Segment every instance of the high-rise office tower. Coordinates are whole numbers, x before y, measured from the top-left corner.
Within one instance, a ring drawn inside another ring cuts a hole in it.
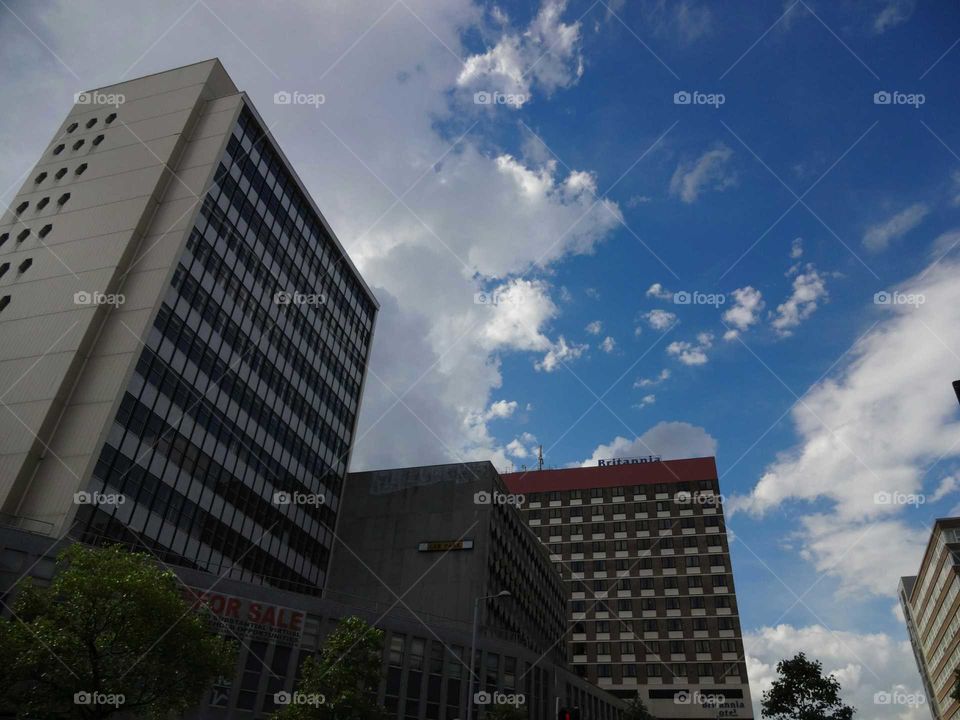
[[[640,696],[656,718],[753,718],[753,713],[716,466],[713,458],[667,461],[647,458],[624,462],[614,461],[595,467],[519,472],[502,476],[510,492],[525,495],[521,514],[546,546],[567,587],[569,632],[566,636],[569,660],[580,675],[623,699]]]
[[[376,301],[245,94],[238,91],[218,60],[211,60],[80,94],[0,223],[0,501],[4,522],[35,532],[146,545],[166,561],[302,592],[318,592],[325,580],[339,498],[352,445],[377,308]]]
[[[919,669],[931,714],[937,720],[955,720],[960,717],[960,703],[952,697],[956,682],[956,674],[960,667],[960,518],[941,518],[936,521],[917,576],[901,578],[899,595],[911,643]]]

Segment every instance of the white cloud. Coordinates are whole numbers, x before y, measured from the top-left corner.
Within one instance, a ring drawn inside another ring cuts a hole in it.
[[[805,270],[796,275],[793,282],[792,294],[786,301],[778,306],[771,324],[775,331],[783,338],[792,335],[793,330],[816,311],[819,303],[827,299],[828,295],[825,278],[818,272],[812,264],[808,264]]]
[[[790,254],[790,258],[794,260],[799,259],[803,254],[803,243],[802,238],[798,237],[792,241]]]
[[[657,385],[669,379],[671,373],[669,369],[664,368],[655,378],[638,378],[634,383],[633,388],[643,388]]]
[[[938,236],[931,245],[930,254],[934,259],[938,259],[945,255],[954,251],[960,244],[960,228],[947,231]]]
[[[567,6],[566,0],[545,0],[535,18],[523,33],[510,33],[503,35],[495,45],[484,53],[467,57],[456,81],[458,86],[472,93],[476,91],[499,92],[517,96],[522,99],[508,107],[520,108],[536,86],[548,95],[557,89],[573,85],[583,73],[583,59],[580,52],[581,26],[578,21],[568,25],[560,19]]]
[[[926,501],[932,503],[939,501],[948,495],[954,493],[958,487],[958,481],[954,476],[950,475],[943,478],[938,485],[931,496]]]
[[[907,21],[913,13],[915,5],[914,0],[884,0],[882,7],[873,20],[872,27],[874,33],[879,35],[884,33],[888,30],[901,24]]]
[[[653,394],[648,394],[643,396],[639,402],[635,404],[635,407],[643,409],[642,408],[655,403],[657,397]]]
[[[600,348],[606,353],[611,353],[615,350],[616,346],[616,342],[614,338],[608,335],[601,343]]]
[[[653,297],[660,300],[668,300],[673,301],[674,293],[668,290],[659,283],[653,283],[647,290],[645,294],[648,297]]]
[[[610,443],[599,445],[589,458],[580,463],[584,467],[597,465],[597,460],[617,457],[635,457],[651,455],[660,455],[664,460],[711,456],[716,454],[717,442],[704,428],[684,422],[674,421],[665,421],[657,424],[633,440],[620,436],[615,437]]]
[[[880,633],[861,633],[832,630],[822,625],[800,627],[782,624],[774,627],[764,627],[744,633],[744,646],[755,716],[760,718],[760,708],[763,692],[768,691],[777,676],[776,666],[779,661],[791,658],[799,652],[804,652],[808,658],[822,662],[824,673],[835,676],[841,683],[841,700],[857,709],[856,717],[868,720],[925,720],[930,717],[928,708],[893,704],[876,704],[873,696],[879,692],[922,695],[922,686],[909,642]]]
[[[761,292],[750,286],[737,289],[732,292],[734,303],[722,316],[725,323],[732,326],[724,335],[725,340],[735,339],[739,333],[747,330],[759,320],[761,312],[765,306]]]
[[[590,287],[592,288],[586,288],[585,294],[592,299],[597,300],[600,298],[600,293],[598,289]]]
[[[734,152],[722,143],[715,148],[706,152],[694,161],[682,162],[678,165],[671,179],[669,189],[671,194],[679,197],[684,203],[694,203],[705,188],[721,191],[737,183],[736,174],[727,167]]]
[[[673,325],[676,321],[678,317],[674,313],[660,309],[655,309],[644,314],[642,317],[646,319],[651,328],[662,331],[667,329]]]
[[[588,333],[592,335],[598,335],[602,332],[603,324],[601,320],[596,320],[589,323],[585,328]]]
[[[868,249],[875,252],[887,249],[891,241],[900,238],[919,225],[931,210],[926,204],[917,202],[889,218],[868,228],[863,237],[863,245]]]
[[[528,432],[522,433],[522,435],[508,443],[506,447],[507,454],[515,458],[522,459],[536,455],[536,448],[531,446],[537,442],[536,437]]]
[[[549,296],[549,289],[544,282],[515,279],[494,289],[488,296],[498,298],[497,305],[483,305],[479,308],[488,312],[488,317],[481,317],[482,322],[478,329],[478,339],[483,346],[491,350],[506,349],[540,351],[550,346],[550,341],[541,331],[542,326],[558,315],[558,309]]]
[[[587,344],[568,343],[562,334],[554,345],[553,344],[541,361],[535,363],[535,369],[539,371],[552,372],[557,369],[563,364],[574,361],[578,358],[589,348]]]
[[[702,365],[708,363],[708,357],[705,351],[712,347],[713,335],[709,333],[700,333],[697,337],[697,342],[693,343],[685,341],[677,341],[670,343],[667,348],[667,353],[676,357],[682,363],[689,366]]]
[[[805,557],[819,570],[838,578],[843,592],[893,596],[900,575],[915,573],[928,536],[928,510],[911,505],[876,502],[878,493],[942,497],[953,489],[928,468],[946,466],[960,456],[960,429],[949,369],[957,364],[952,348],[960,347],[960,325],[956,321],[956,308],[960,305],[959,262],[945,260],[899,286],[898,291],[925,295],[922,306],[880,306],[885,317],[854,344],[843,366],[809,389],[790,413],[798,442],[769,465],[749,495],[732,501],[729,508],[762,514],[791,501],[822,501],[800,521],[799,536]]]
[[[519,405],[516,401],[499,400],[492,403],[484,415],[485,420],[500,419],[511,417]]]

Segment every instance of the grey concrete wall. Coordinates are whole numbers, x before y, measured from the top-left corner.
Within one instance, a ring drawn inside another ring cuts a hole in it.
[[[344,490],[327,597],[338,599],[353,596],[390,604],[396,600],[390,589],[415,611],[450,617],[461,622],[472,622],[473,600],[478,596],[499,590],[485,587],[489,541],[490,505],[474,504],[474,493],[493,490],[499,476],[490,462],[483,462],[355,473],[348,475]],[[419,542],[454,541],[462,537],[474,540],[474,549],[443,552],[423,552],[418,550]]]

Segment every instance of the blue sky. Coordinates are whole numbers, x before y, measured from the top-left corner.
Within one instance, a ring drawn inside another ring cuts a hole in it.
[[[79,91],[218,55],[257,106],[382,303],[354,468],[490,458],[501,468],[526,463],[541,442],[551,466],[579,464],[612,454],[716,455],[733,531],[734,566],[754,693],[768,686],[777,659],[804,648],[837,674],[863,718],[920,718],[927,709],[873,705],[874,692],[920,687],[895,606],[896,578],[916,567],[933,518],[954,512],[960,422],[949,382],[960,376],[960,265],[951,248],[960,238],[960,136],[955,79],[960,69],[960,9],[953,3],[900,0],[727,2],[632,0],[479,3],[469,0],[251,5],[240,15],[228,3],[179,1],[162,4],[9,3],[0,13],[0,49],[11,103],[0,121],[4,199],[8,202]],[[324,94],[318,106],[274,105],[278,90]],[[723,296],[721,305],[677,304],[677,292]],[[711,96],[713,104],[676,104],[680,91]],[[477,104],[477,93],[504,94],[511,103]]]

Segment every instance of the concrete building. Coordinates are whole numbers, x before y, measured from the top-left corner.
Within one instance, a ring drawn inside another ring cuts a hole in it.
[[[359,408],[377,303],[246,95],[238,90],[217,59],[81,93],[0,222],[0,506],[5,524],[58,537],[68,533],[89,542],[115,540],[146,546],[169,562],[276,587],[319,593],[326,580],[332,538]]]
[[[510,492],[527,496],[521,512],[529,526],[547,549],[565,583],[571,632],[567,637],[568,659],[578,674],[621,698],[640,696],[656,718],[753,718],[753,714],[717,472],[714,458],[667,461],[644,457],[633,461],[608,461],[597,467],[514,472],[502,477]]]
[[[932,716],[937,720],[957,720],[960,716],[960,703],[950,697],[956,685],[956,672],[960,665],[960,518],[941,518],[936,521],[917,576],[901,578],[899,595],[911,643],[917,662]]]
[[[382,698],[392,717],[418,718],[419,703],[426,699],[428,720],[463,718],[467,702],[474,702],[474,717],[483,717],[497,699],[522,694],[529,720],[552,720],[561,707],[580,707],[584,720],[613,720],[622,703],[569,671],[564,659],[563,638],[567,631],[565,589],[545,550],[525,526],[517,508],[523,499],[510,495],[490,462],[468,463],[351,473],[348,477],[330,584],[323,597],[347,605],[366,602],[409,609],[422,620],[418,639],[391,639],[390,651],[396,658],[416,648],[414,668],[396,662],[389,667]],[[444,657],[455,656],[460,666],[452,675],[420,685],[424,638],[432,637],[444,645]],[[466,681],[469,640],[475,606],[479,611],[477,652],[474,659],[474,682],[468,690]]]

